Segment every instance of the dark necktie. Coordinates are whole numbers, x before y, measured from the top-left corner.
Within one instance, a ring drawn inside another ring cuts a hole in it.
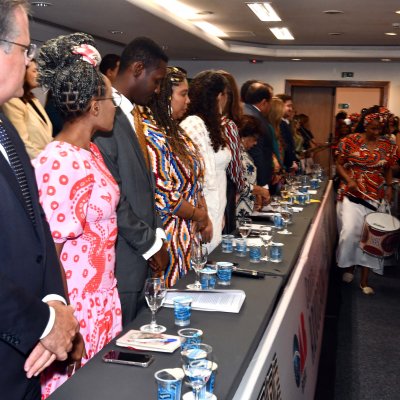
[[[0,119],[0,143],[6,151],[9,161],[9,163],[15,175],[21,190],[28,212],[29,216],[33,223],[35,223],[35,217],[32,202],[31,196],[28,185],[27,180],[22,164],[13,144],[8,135]]]

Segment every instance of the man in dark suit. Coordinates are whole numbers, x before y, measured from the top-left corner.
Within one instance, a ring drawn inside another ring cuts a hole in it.
[[[264,187],[268,189],[273,175],[273,130],[266,117],[270,108],[270,103],[272,96],[271,90],[267,84],[258,81],[252,83],[248,88],[245,95],[245,102],[243,110],[243,114],[253,116],[260,121],[262,130],[262,135],[258,140],[257,144],[253,148],[249,150],[249,153],[252,157],[257,168],[257,185]]]
[[[59,265],[53,241],[43,212],[39,204],[38,193],[33,170],[23,144],[16,131],[9,121],[0,113],[0,309],[0,356],[3,366],[0,376],[0,397],[9,400],[31,399],[40,400],[40,384],[37,374],[56,359],[65,361],[68,352],[72,347],[72,341],[78,329],[78,324],[73,315],[73,309],[65,304],[63,287]],[[34,50],[30,44],[27,10],[28,4],[26,0],[0,0],[0,106],[13,97],[20,97],[23,93],[23,82],[27,65],[34,54]]]
[[[154,177],[149,164],[144,128],[137,106],[148,104],[153,94],[159,90],[160,83],[166,72],[167,57],[159,46],[148,38],[137,38],[127,45],[121,56],[119,71],[113,89],[121,99],[115,118],[113,132],[104,134],[97,134],[94,140],[102,153],[107,165],[120,187],[121,197],[117,212],[118,234],[116,250],[116,274],[121,302],[123,322],[124,326],[132,320],[143,303],[142,292],[145,280],[149,275],[149,265],[155,274],[162,274],[169,260],[167,251],[163,241],[165,237],[161,221],[155,211],[155,192]]]

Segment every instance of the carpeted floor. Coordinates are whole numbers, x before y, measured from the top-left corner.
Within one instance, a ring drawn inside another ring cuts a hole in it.
[[[351,284],[345,284],[340,281],[340,273],[336,267],[332,267],[325,322],[325,326],[318,381],[315,400],[400,400],[400,265],[396,266],[386,267],[384,276],[379,276],[372,273],[368,284],[377,292],[374,296],[365,296],[359,288],[359,273]]]

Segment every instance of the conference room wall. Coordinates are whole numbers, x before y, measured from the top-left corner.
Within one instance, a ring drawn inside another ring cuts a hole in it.
[[[193,76],[197,73],[205,69],[223,69],[228,71],[234,75],[239,85],[249,79],[258,79],[266,81],[273,86],[275,93],[283,93],[285,88],[285,79],[312,80],[357,81],[390,81],[390,86],[388,100],[388,106],[391,111],[398,115],[400,114],[400,85],[399,64],[387,62],[359,62],[355,63],[339,62],[304,62],[300,61],[284,62],[265,62],[256,64],[240,61],[235,62],[229,61],[200,61],[172,60],[169,64],[184,67],[188,72],[189,76]],[[354,72],[354,78],[341,78],[342,71]]]

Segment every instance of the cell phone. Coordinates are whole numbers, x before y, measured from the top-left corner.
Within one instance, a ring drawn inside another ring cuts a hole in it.
[[[142,353],[127,352],[123,352],[115,350],[111,350],[103,356],[103,361],[105,362],[122,364],[129,365],[144,367],[148,367],[154,360],[154,356],[148,354]]]

